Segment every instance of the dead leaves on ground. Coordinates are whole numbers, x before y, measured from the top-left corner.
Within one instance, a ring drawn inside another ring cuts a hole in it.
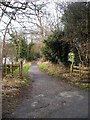
[[[86,80],[84,79],[84,81],[86,81],[86,83],[85,82],[83,83],[83,80],[82,79],[79,79],[79,77],[73,75],[70,75],[70,72],[69,72],[70,71],[69,68],[65,68],[65,66],[62,63],[59,63],[59,64],[53,64],[47,61],[46,62],[42,62],[40,61],[38,62],[39,65],[42,65],[45,66],[45,68],[43,68],[45,72],[46,71],[46,73],[48,73],[49,75],[54,75],[54,76],[57,76],[68,82],[67,81],[72,84],[74,85],[81,88],[90,89],[90,83],[87,82],[88,81],[88,79]]]
[[[7,114],[13,110],[19,101],[21,101],[22,98],[25,90],[25,85],[27,85],[28,84],[26,79],[21,80],[18,76],[16,78],[10,77],[12,76],[8,76],[4,78],[3,79],[1,85],[2,83],[2,91],[1,89],[2,97],[2,109],[4,117],[6,113]]]

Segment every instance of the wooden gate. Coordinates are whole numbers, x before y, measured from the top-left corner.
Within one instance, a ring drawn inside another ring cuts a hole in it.
[[[70,70],[70,74],[76,76],[80,77],[78,78],[81,79],[88,79],[90,83],[90,66],[88,67],[87,67],[83,65],[79,64],[79,66],[71,65]]]

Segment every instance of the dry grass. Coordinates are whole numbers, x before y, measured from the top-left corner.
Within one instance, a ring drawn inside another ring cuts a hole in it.
[[[66,69],[63,64],[59,63],[61,64],[53,64],[49,62],[38,62],[38,64],[39,68],[43,71],[45,71],[50,75],[54,75],[61,76],[61,74],[67,74],[65,73],[69,71],[67,70]]]
[[[24,98],[27,94],[28,88],[27,86],[30,86],[30,83],[25,79],[21,80],[21,79],[17,77],[18,78],[7,77],[9,78],[4,78],[2,82],[2,106],[3,116],[4,116],[12,111],[15,107],[22,99],[23,96]]]
[[[27,96],[28,91],[30,86],[31,85],[30,80],[26,79],[26,76],[22,79],[21,80],[19,76],[12,77],[11,75],[7,75],[7,76],[3,78],[3,80],[1,84],[2,84],[2,92],[1,90],[2,94],[2,109],[3,115],[4,117],[14,109],[17,104],[21,101],[23,97]],[[29,64],[29,67],[27,63],[25,66],[24,72],[25,70],[25,76],[30,66]]]
[[[62,63],[58,64],[53,64],[49,62],[38,62],[38,66],[40,70],[45,71],[47,74],[57,76],[64,79],[64,80],[69,82],[71,84],[83,89],[90,89],[90,84],[88,83],[82,83],[82,79],[81,81],[78,76],[76,76],[70,75],[69,68],[65,68],[65,67]]]

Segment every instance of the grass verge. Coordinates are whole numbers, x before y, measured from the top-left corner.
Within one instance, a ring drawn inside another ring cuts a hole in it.
[[[74,76],[71,76],[69,72],[69,69],[65,68],[62,64],[58,65],[60,64],[53,64],[49,62],[40,62],[39,61],[38,66],[40,70],[45,72],[49,75],[51,75],[62,78],[63,79],[69,83],[82,89],[90,90],[90,83],[84,83],[80,81],[78,77]]]
[[[21,102],[23,98],[28,96],[28,91],[30,90],[31,84],[29,79],[27,79],[27,75],[26,77],[28,70],[29,69],[31,64],[29,63],[27,63],[23,65],[23,75],[24,75],[23,79],[19,79],[21,78],[17,75],[18,76],[11,77],[13,76],[9,75],[5,77],[4,78],[2,82],[2,113],[3,111],[2,117],[6,117],[9,113],[13,111],[13,110],[16,106],[17,104]],[[19,70],[20,69],[16,69],[14,73],[15,74],[17,73],[18,75]]]
[[[26,76],[29,68],[30,68],[31,63],[27,63],[23,65],[23,76]],[[17,68],[14,72],[14,76],[19,75],[19,68]]]

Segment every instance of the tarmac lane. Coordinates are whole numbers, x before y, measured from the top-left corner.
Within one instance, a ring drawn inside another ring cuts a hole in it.
[[[31,92],[28,98],[24,99],[22,103],[20,103],[10,115],[9,118],[88,118],[88,91],[77,89],[79,88],[76,88],[64,81],[62,81],[62,78],[58,78],[51,76],[48,75],[44,73],[39,70],[37,64],[32,64],[28,72],[28,77],[29,75],[31,82],[32,80],[32,85],[33,87]]]

